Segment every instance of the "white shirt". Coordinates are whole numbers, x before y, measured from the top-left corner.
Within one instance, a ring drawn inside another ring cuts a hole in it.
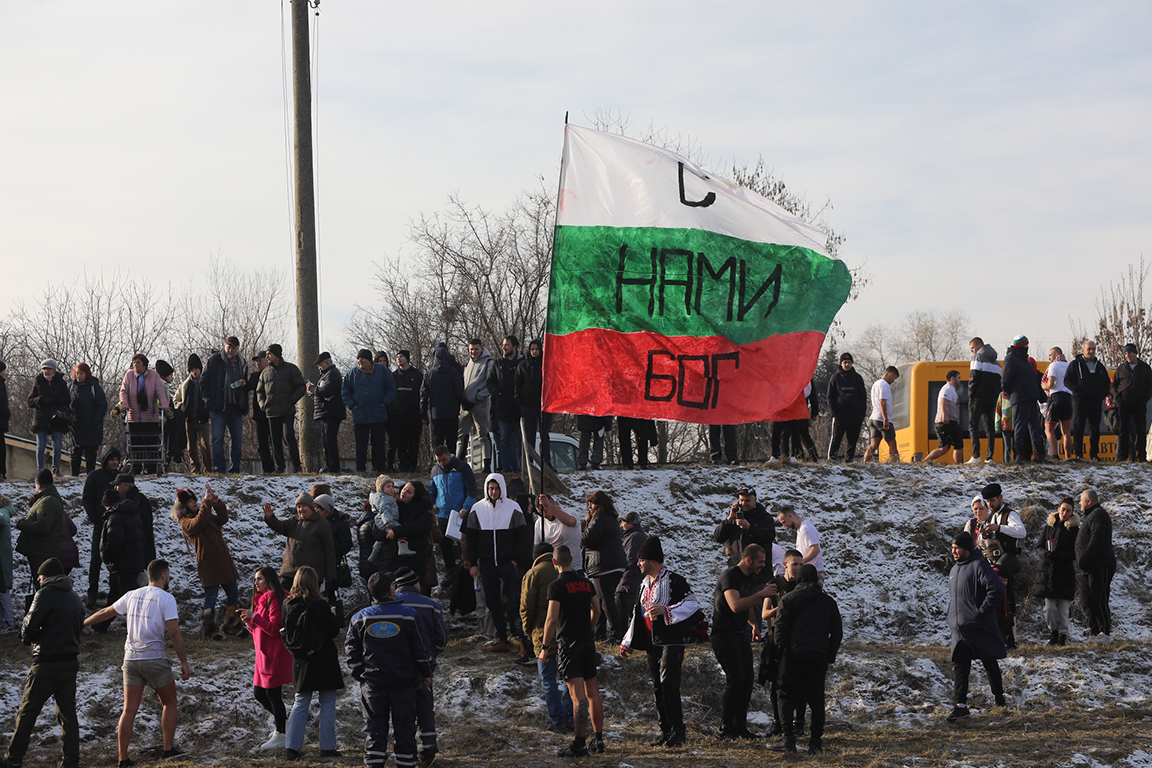
[[[581,530],[578,518],[574,526],[566,526],[558,519],[548,520],[540,515],[533,527],[534,531],[534,544],[548,543],[554,547],[563,545],[568,547],[572,556],[572,566],[574,570],[582,570]]]
[[[875,421],[883,421],[884,417],[881,411],[881,401],[884,400],[888,401],[887,411],[889,422],[892,415],[891,402],[892,394],[890,385],[885,379],[881,378],[876,381],[872,386],[871,391],[872,412],[869,418]]]
[[[1056,361],[1049,364],[1044,375],[1053,383],[1049,391],[1054,392],[1063,392],[1072,394],[1065,384],[1066,372],[1069,364],[1066,362]]]
[[[784,574],[784,563],[785,551],[783,547],[773,542],[772,547],[772,567],[774,576],[780,576]]]
[[[173,596],[159,587],[147,586],[126,593],[113,604],[116,613],[126,617],[127,627],[127,638],[125,644],[125,660],[163,659],[167,658],[165,642],[166,621],[178,619],[177,603]]]
[[[797,529],[796,548],[804,557],[807,557],[811,546],[820,546],[820,536],[817,530],[810,521],[804,520]],[[816,569],[820,573],[826,572],[822,556],[822,547],[820,553],[810,562]]]
[[[936,418],[936,423],[944,423],[954,421],[959,422],[959,394],[949,381],[941,389],[939,394]]]

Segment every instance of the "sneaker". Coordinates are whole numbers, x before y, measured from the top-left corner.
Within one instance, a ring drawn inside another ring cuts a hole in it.
[[[184,750],[179,749],[178,747],[174,746],[173,748],[162,752],[162,758],[166,760],[178,757],[187,754]]]
[[[419,761],[422,766],[426,767],[431,765],[435,762],[438,753],[435,751],[426,751],[419,752]]]
[[[117,764],[118,768],[131,768],[136,765],[136,761],[129,758],[122,759],[124,760],[119,760]]]
[[[947,722],[955,722],[970,715],[968,707],[957,705],[947,717]]]
[[[1100,633],[1090,638],[1089,642],[1098,643],[1109,643],[1112,639],[1110,635],[1105,633]]]
[[[291,761],[298,760],[301,756],[301,752],[297,750],[289,748],[285,748],[285,759]]]
[[[808,744],[808,754],[817,754],[823,752],[822,741],[820,737],[811,737]]]
[[[273,731],[268,741],[260,745],[260,749],[283,749],[285,746],[286,734],[284,733]]]
[[[966,464],[976,464],[982,462],[978,456],[973,456],[964,463]]]
[[[584,757],[589,755],[589,752],[587,748],[583,746],[578,747],[574,744],[561,749],[556,752],[558,757]]]
[[[595,734],[588,746],[588,752],[602,754],[605,752],[605,746],[602,734]]]
[[[320,750],[319,754],[324,757],[341,757],[342,753],[336,749],[331,750]]]
[[[535,666],[537,660],[535,656],[528,654],[516,659],[515,663],[521,666]]]
[[[1008,707],[1004,694],[995,696],[995,707]]]
[[[498,640],[487,644],[482,647],[482,651],[487,652],[507,652],[509,648],[509,644],[505,641]]]
[[[752,732],[749,729],[745,728],[735,732],[735,737],[740,739],[753,740],[761,738],[761,736]]]
[[[684,745],[686,741],[686,733],[684,727],[675,728],[664,743],[665,748],[676,748]]]
[[[647,743],[651,747],[665,746],[668,741],[673,735],[669,732],[665,732],[660,734],[657,738]]]
[[[767,463],[771,464],[772,463],[777,463],[781,460],[774,456],[770,456],[767,460],[766,464]]]
[[[994,459],[991,457],[989,457],[984,460],[984,463],[989,464],[990,464],[994,463]]]
[[[547,731],[558,734],[567,734],[570,730],[562,723],[558,723],[550,722],[545,728]]]

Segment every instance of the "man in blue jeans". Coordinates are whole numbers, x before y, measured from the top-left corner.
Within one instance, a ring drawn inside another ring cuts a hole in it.
[[[523,358],[519,353],[519,342],[517,336],[509,335],[502,340],[502,357],[494,362],[489,373],[487,387],[491,395],[492,418],[495,423],[497,436],[496,455],[496,471],[513,472],[520,470],[521,439],[520,424],[521,413],[515,390],[516,371]]]
[[[201,389],[201,394],[210,417],[213,467],[216,472],[239,472],[241,459],[243,417],[247,412],[247,364],[239,354],[240,348],[238,337],[230,336],[225,339],[224,348],[210,357],[205,367]],[[230,437],[231,449],[231,464],[226,464],[224,444],[226,429]]]

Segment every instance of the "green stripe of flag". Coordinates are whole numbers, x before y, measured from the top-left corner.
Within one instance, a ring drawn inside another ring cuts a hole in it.
[[[759,243],[696,229],[559,226],[556,233],[548,316],[548,333],[559,335],[595,328],[626,332],[650,331],[668,336],[725,336],[736,344],[748,344],[774,335],[805,331],[826,332],[849,292],[852,279],[845,264],[802,247]]]

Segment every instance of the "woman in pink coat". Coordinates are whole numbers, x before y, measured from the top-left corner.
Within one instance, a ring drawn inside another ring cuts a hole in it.
[[[157,371],[148,368],[149,360],[144,354],[138,353],[132,357],[132,365],[125,375],[120,389],[118,402],[113,412],[117,417],[122,412],[127,412],[127,428],[132,438],[133,445],[145,449],[146,455],[154,454],[163,457],[164,451],[161,442],[160,414],[169,408],[169,400],[165,383]],[[152,462],[142,462],[142,474],[158,471],[159,464]],[[129,461],[140,461],[139,457],[128,456]]]
[[[265,749],[282,749],[285,745],[286,714],[281,688],[284,684],[292,682],[292,657],[281,637],[284,593],[275,569],[263,566],[256,571],[254,579],[253,609],[240,612],[242,619],[253,636],[256,651],[253,690],[256,700],[274,716],[275,728],[268,741],[260,746]]]

